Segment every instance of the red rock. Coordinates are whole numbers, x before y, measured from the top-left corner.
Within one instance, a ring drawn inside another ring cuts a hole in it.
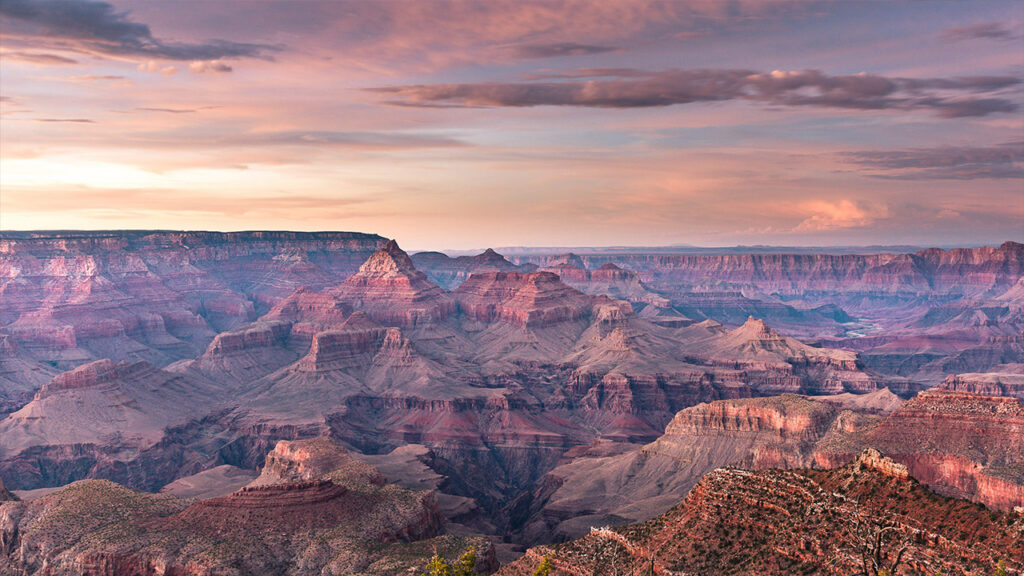
[[[345,233],[247,232],[243,233],[141,232],[126,231],[85,233],[65,232],[0,232],[0,329],[18,345],[21,360],[70,368],[95,359],[144,359],[160,366],[198,355],[218,332],[231,329],[254,319],[257,307],[265,309],[302,285],[315,287],[337,282],[349,275],[365,258],[385,242],[379,236]],[[38,385],[29,373],[23,380],[17,375],[19,387]]]
[[[1015,398],[995,397],[941,390],[930,390],[905,403],[874,430],[865,435],[865,441],[908,467],[915,478],[939,491],[973,499],[995,508],[1006,509],[1024,505],[1024,403]]]
[[[353,315],[337,329],[316,333],[309,351],[297,364],[296,368],[301,371],[317,372],[352,369],[368,365],[381,346],[387,333],[387,329],[375,323],[360,312]]]
[[[326,438],[279,444],[268,459],[260,482],[230,494],[192,503],[172,497],[138,493],[105,481],[84,481],[27,502],[6,503],[0,507],[0,570],[34,572],[41,570],[97,576],[167,575],[172,576],[220,574],[239,570],[253,574],[275,574],[300,569],[302,573],[340,573],[356,566],[382,565],[401,573],[411,571],[431,549],[450,558],[472,544],[479,548],[482,568],[493,567],[493,550],[484,538],[438,537],[443,528],[433,491],[414,492],[385,484],[375,468],[352,458],[347,452]]]
[[[989,396],[1008,396],[1024,400],[1024,372],[1009,373],[1003,372],[995,372],[993,373],[971,373],[951,375],[941,384],[940,388]]]
[[[408,255],[392,240],[367,260],[357,272],[330,292],[356,309],[364,312],[375,321],[385,325],[410,327],[441,322],[454,311],[454,304],[451,299],[441,288],[429,281],[425,275],[416,269]]]
[[[16,501],[17,497],[6,489],[3,483],[2,479],[0,479],[0,502],[7,501]],[[0,543],[0,547],[4,547],[2,543]]]
[[[446,289],[451,290],[456,288],[474,273],[493,272],[504,272],[517,271],[518,267],[513,264],[492,249],[488,249],[484,252],[475,256],[463,256],[451,258],[441,252],[422,252],[414,254],[411,257],[417,268],[423,271],[433,282]]]
[[[589,270],[564,263],[543,269],[557,274],[564,283],[587,294],[596,295],[605,295],[618,299],[625,300],[643,307],[649,305],[656,309],[667,309],[671,307],[670,300],[650,290],[644,286],[636,272],[623,269],[610,262],[595,270]]]
[[[647,522],[630,526],[595,528],[578,541],[529,549],[523,558],[499,569],[498,576],[529,576],[545,556],[553,564],[555,576],[601,573],[769,574],[856,573],[862,569],[864,552],[880,540],[879,556],[888,563],[900,556],[900,572],[968,575],[993,572],[1001,559],[1009,570],[1024,568],[1024,539],[1013,515],[988,511],[961,500],[946,499],[929,492],[907,476],[905,467],[874,452],[863,455],[854,463],[838,470],[761,471],[719,469],[705,476],[678,506]]]
[[[595,300],[563,284],[557,275],[547,272],[513,273],[488,273],[474,274],[455,291],[454,296],[462,313],[470,319],[484,323],[503,322],[522,327],[539,327],[585,319],[592,313]]]

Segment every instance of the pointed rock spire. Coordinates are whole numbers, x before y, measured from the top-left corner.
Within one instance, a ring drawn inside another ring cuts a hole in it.
[[[373,321],[389,326],[410,326],[441,321],[454,311],[454,304],[448,294],[428,279],[426,275],[417,269],[408,254],[402,250],[394,240],[390,240],[378,251],[369,257],[357,272],[331,291],[335,295],[357,310],[363,310]]]

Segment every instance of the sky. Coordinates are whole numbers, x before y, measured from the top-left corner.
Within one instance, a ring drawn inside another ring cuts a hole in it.
[[[1024,2],[712,0],[690,2],[624,1],[240,1],[0,0],[0,230],[57,229],[347,230],[378,233],[419,249],[466,249],[490,246],[727,245],[980,245],[1024,238]]]

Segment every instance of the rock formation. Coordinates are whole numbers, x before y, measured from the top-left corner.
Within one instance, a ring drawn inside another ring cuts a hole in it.
[[[128,576],[139,573],[192,574],[247,573],[253,574],[300,573],[400,573],[418,566],[426,552],[433,549],[452,558],[471,544],[480,547],[483,569],[494,559],[486,540],[439,535],[442,529],[433,492],[410,492],[385,483],[373,467],[353,459],[337,445],[323,439],[280,444],[268,457],[264,473],[256,482],[229,495],[191,503],[171,496],[137,493],[106,481],[93,480],[76,483],[55,493],[24,502],[4,504],[0,509],[0,520],[5,554],[0,555],[0,570]]]
[[[941,388],[955,391],[972,393],[990,396],[1009,396],[1024,400],[1024,365],[1017,365],[1020,369],[1016,372],[967,373],[963,374],[951,375],[940,385]]]
[[[572,451],[538,484],[523,538],[534,542],[551,537],[575,537],[584,533],[588,526],[645,520],[684,496],[701,477],[720,466],[739,466],[753,469],[817,467],[835,467],[847,464],[865,449],[884,451],[908,474],[937,492],[977,501],[993,508],[1008,510],[1024,505],[1024,452],[1020,400],[937,390],[924,392],[885,416],[870,404],[848,405],[829,397],[818,399],[788,395],[719,401],[694,406],[678,412],[659,439],[645,446],[599,443]]]
[[[385,242],[380,236],[351,233],[246,232],[234,233],[121,231],[117,232],[4,232],[0,233],[0,339],[0,411],[12,411],[28,400],[32,394],[6,409],[2,406],[17,390],[35,389],[52,376],[54,367],[66,370],[95,359],[146,360],[158,366],[197,356],[218,333],[245,324],[299,287],[323,287],[349,276],[365,258]],[[9,356],[11,347],[17,348],[16,356]]]
[[[454,296],[462,313],[472,320],[487,324],[498,321],[521,327],[545,327],[564,322],[570,322],[587,318],[592,312],[594,300],[562,283],[557,275],[545,272],[523,273],[505,273],[483,273],[473,275],[455,291]]]
[[[2,479],[0,479],[0,502],[5,501],[13,501],[17,500],[16,496],[6,489],[3,483]]]
[[[3,460],[0,470],[12,486],[24,488],[59,485],[88,475],[101,469],[109,469],[108,474],[125,473],[125,461],[139,458],[140,452],[153,447],[164,439],[168,428],[186,423],[196,417],[195,411],[205,415],[225,401],[224,389],[208,381],[159,369],[145,362],[116,362],[100,360],[59,375],[40,389],[30,403],[0,422],[0,456]]]
[[[707,473],[726,464],[761,468],[842,467],[867,448],[875,448],[934,490],[1006,510],[1021,505],[1020,410],[1017,373],[1021,371],[1019,244],[978,250],[866,256],[757,254],[687,257],[667,253],[570,256],[517,266],[492,251],[469,257],[406,253],[377,236],[335,234],[71,233],[43,235],[0,232],[0,417],[0,465],[0,474],[12,489],[48,489],[86,478],[112,479],[131,488],[216,501],[203,505],[109,490],[109,484],[84,483],[100,498],[124,499],[160,513],[133,524],[140,532],[89,561],[84,548],[65,551],[107,575],[133,565],[150,537],[169,538],[152,566],[167,566],[196,551],[174,535],[274,520],[275,506],[298,506],[293,518],[308,525],[319,506],[327,518],[350,518],[333,506],[362,493],[392,493],[362,464],[316,437],[327,435],[389,469],[389,481],[440,491],[434,517],[452,520],[459,534],[478,531],[531,543],[577,536],[593,525],[646,520],[679,501]],[[311,566],[323,567],[324,548],[309,548]],[[291,535],[257,564],[298,543]],[[943,381],[943,386],[903,403],[927,383]],[[91,543],[108,529],[85,526]],[[258,473],[252,488],[234,494]]]
[[[454,304],[445,292],[427,279],[426,275],[416,269],[408,255],[400,249],[395,241],[391,240],[382,249],[375,253],[352,276],[330,291],[356,309],[363,311],[372,319],[384,325],[413,327],[422,324],[429,324],[443,321],[453,312]]]
[[[492,249],[487,249],[481,254],[474,256],[461,256],[453,258],[439,252],[422,252],[411,255],[412,260],[418,269],[423,271],[431,281],[447,290],[453,290],[475,273],[523,271]]]
[[[861,434],[834,436],[823,441],[815,455],[819,464],[833,464],[849,459],[864,446],[875,447],[908,467],[914,478],[942,493],[969,498],[994,508],[1009,509],[1024,505],[1024,403],[1016,398],[987,396],[942,390],[929,390],[908,401],[876,427]]]
[[[1024,544],[1019,515],[991,512],[964,501],[937,496],[906,476],[906,468],[872,451],[844,468],[826,471],[814,470],[748,472],[740,469],[719,469],[705,476],[678,506],[647,522],[630,526],[593,528],[581,540],[529,549],[524,557],[498,571],[499,576],[529,576],[546,556],[556,576],[583,574],[693,574],[858,573],[865,554],[883,561],[886,569],[897,563],[899,573],[990,574],[1001,560],[1010,571],[1024,569]]]

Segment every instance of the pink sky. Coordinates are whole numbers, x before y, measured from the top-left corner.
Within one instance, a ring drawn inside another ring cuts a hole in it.
[[[5,0],[0,6],[0,229],[102,228],[351,230],[380,233],[419,249],[478,248],[491,245],[974,244],[1024,239],[1024,4],[1017,2],[814,2],[810,1],[602,2],[367,2],[131,2],[92,0]]]

